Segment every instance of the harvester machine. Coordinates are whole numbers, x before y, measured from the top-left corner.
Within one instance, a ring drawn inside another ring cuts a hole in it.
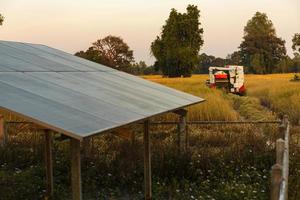
[[[209,80],[207,80],[207,85],[211,88],[222,88],[226,90],[227,92],[236,94],[241,95],[245,95],[246,91],[246,89],[244,83],[244,73],[243,66],[228,65],[224,67],[209,67]]]

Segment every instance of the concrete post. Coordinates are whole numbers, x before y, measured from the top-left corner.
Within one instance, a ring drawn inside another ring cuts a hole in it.
[[[278,200],[279,198],[280,189],[280,185],[282,180],[282,167],[278,164],[276,164],[272,166],[271,171],[271,200]]]
[[[283,139],[277,139],[276,142],[276,164],[278,164],[282,166],[283,166],[284,149],[285,147],[284,148],[285,143]]]

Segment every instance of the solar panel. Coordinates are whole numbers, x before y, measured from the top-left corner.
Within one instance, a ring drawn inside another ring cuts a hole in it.
[[[75,56],[43,45],[14,42],[0,41],[0,107],[13,112],[51,129],[58,131],[75,138],[79,139],[144,119],[173,110],[197,103],[202,102],[202,98],[196,97],[143,79]]]

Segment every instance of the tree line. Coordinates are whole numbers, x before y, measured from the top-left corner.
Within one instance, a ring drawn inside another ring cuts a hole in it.
[[[265,13],[257,12],[254,15],[247,23],[244,28],[244,34],[242,41],[237,50],[230,54],[225,58],[217,57],[203,53],[199,55],[199,51],[203,43],[202,37],[203,29],[198,27],[201,25],[199,21],[200,12],[196,6],[187,6],[187,14],[181,14],[173,9],[170,14],[164,26],[160,35],[151,45],[151,50],[156,60],[155,64],[165,76],[174,77],[172,76],[189,76],[193,73],[207,73],[210,66],[241,65],[245,66],[245,71],[248,73],[262,74],[296,72],[300,72],[300,34],[294,34],[292,41],[293,43],[292,48],[294,51],[294,57],[292,58],[287,55],[284,39],[277,36],[275,28],[272,22]],[[192,53],[187,53],[186,46],[191,50],[196,50]],[[190,47],[188,42],[190,42],[197,46]],[[198,13],[193,15],[188,15],[193,9],[192,13]],[[190,29],[185,29],[185,26],[190,26]],[[193,39],[198,42],[193,43]],[[174,71],[178,73],[174,75]],[[189,72],[188,74],[183,72]]]
[[[91,47],[84,51],[78,51],[75,55],[107,66],[116,69],[137,75],[146,74],[161,74],[167,77],[187,77],[194,73],[207,73],[210,66],[241,65],[245,66],[245,71],[248,73],[262,74],[294,72],[300,72],[300,33],[295,33],[292,39],[292,48],[294,52],[294,57],[288,56],[286,51],[285,42],[283,39],[277,36],[275,28],[272,22],[265,13],[256,12],[252,18],[248,20],[244,28],[244,34],[241,43],[235,52],[230,54],[225,58],[217,57],[203,53],[199,53],[204,43],[203,36],[204,31],[200,22],[200,11],[196,5],[188,5],[185,13],[180,13],[175,8],[171,9],[169,16],[162,27],[162,31],[154,40],[151,44],[151,55],[155,57],[155,62],[153,66],[147,66],[144,61],[136,62],[133,55],[133,51],[121,37],[109,35],[93,42]],[[0,26],[3,22],[4,18],[0,13]]]
[[[208,55],[204,53],[200,54],[200,50],[204,43],[203,36],[204,31],[200,22],[200,11],[197,6],[192,5],[188,5],[185,13],[181,13],[174,9],[171,10],[168,18],[162,28],[161,32],[151,44],[151,53],[156,60],[153,66],[147,67],[143,61],[136,63],[133,57],[133,52],[121,38],[113,36],[108,36],[93,43],[93,46],[86,51],[81,51],[75,54],[93,61],[134,74],[148,74],[159,73],[168,77],[184,77],[191,76],[192,73],[207,73],[210,66],[241,65],[245,66],[245,71],[248,73],[262,74],[294,72],[300,72],[300,34],[295,34],[292,40],[293,44],[294,58],[289,57],[286,52],[285,41],[281,38],[277,36],[275,28],[272,22],[265,13],[257,12],[254,15],[246,24],[244,28],[244,34],[242,41],[237,50],[230,54],[225,58],[216,57],[212,55]]]

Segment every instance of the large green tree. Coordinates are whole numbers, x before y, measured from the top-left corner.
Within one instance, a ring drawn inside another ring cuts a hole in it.
[[[240,45],[240,53],[243,65],[249,67],[248,72],[265,74],[266,73],[271,73],[276,70],[276,66],[286,57],[285,41],[280,38],[276,36],[276,32],[274,27],[272,21],[268,19],[267,15],[264,13],[256,12],[254,16],[250,19],[244,29],[244,35],[242,43]]]
[[[123,40],[121,37],[118,37],[109,35],[109,36],[104,37],[103,39],[99,39],[93,43],[94,44],[85,51],[80,51],[74,54],[77,56],[82,57],[95,62],[120,70],[124,71],[128,71],[128,69],[134,61],[133,52],[129,47]]]
[[[200,48],[204,43],[202,38],[203,30],[200,26],[199,18],[200,16],[200,12],[197,6],[192,5],[188,5],[185,13],[180,13],[173,9],[172,9],[166,22],[162,29],[161,34],[155,40],[151,45],[151,51],[153,55],[156,59],[155,65],[159,68],[164,75],[169,77],[190,76],[194,68],[198,63],[198,55]]]
[[[298,53],[299,55],[300,51],[300,33],[296,33],[293,37],[292,42],[292,49],[296,52],[294,53]]]
[[[2,25],[4,20],[4,18],[0,13],[0,25]]]

